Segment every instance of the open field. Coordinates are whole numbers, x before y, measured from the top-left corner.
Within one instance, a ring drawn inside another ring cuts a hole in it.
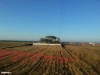
[[[0,71],[5,72],[12,72],[11,75],[100,75],[100,46],[78,46],[66,45],[65,49],[60,46],[36,46],[38,45],[32,46],[19,46],[25,44],[30,44],[27,42],[8,42],[1,42],[0,45]],[[14,47],[11,47],[12,46]]]

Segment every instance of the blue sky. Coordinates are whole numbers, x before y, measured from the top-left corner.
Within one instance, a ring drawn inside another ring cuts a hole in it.
[[[42,37],[44,37],[48,35],[54,35],[58,37],[63,41],[81,41],[96,42],[100,42],[100,0],[0,0],[0,40],[38,40]]]

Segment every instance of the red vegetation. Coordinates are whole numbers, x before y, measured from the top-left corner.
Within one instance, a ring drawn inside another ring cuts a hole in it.
[[[27,62],[27,61],[32,63],[33,62],[37,62],[40,58],[44,59],[41,61],[46,62],[50,61],[49,62],[51,63],[54,59],[58,65],[58,61],[62,61],[64,64],[64,61],[67,65],[68,61],[76,61],[77,63],[77,59],[73,60],[70,58],[68,57],[64,58],[66,57],[62,58],[64,57],[54,56],[48,55],[38,54],[40,53],[37,54],[25,52],[21,52],[10,50],[0,50],[0,60],[1,60],[8,57],[9,56],[14,56],[11,58],[10,59],[11,62],[16,62],[20,60],[21,58],[20,64],[22,64],[26,62]]]

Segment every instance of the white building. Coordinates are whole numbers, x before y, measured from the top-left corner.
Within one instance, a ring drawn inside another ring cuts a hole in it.
[[[53,46],[58,45],[62,45],[60,44],[56,44],[44,43],[33,43],[33,45],[51,45]]]
[[[90,43],[88,44],[95,46],[95,43],[88,42]]]

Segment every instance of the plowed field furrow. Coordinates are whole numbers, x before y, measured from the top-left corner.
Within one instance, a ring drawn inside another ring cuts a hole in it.
[[[80,67],[83,67],[79,69],[81,70],[79,71],[83,72],[83,74],[88,74],[86,75],[90,74],[97,75],[100,74],[96,71],[95,71],[93,67],[85,61],[84,62],[84,58],[80,58],[78,55],[80,63],[80,65],[79,63]],[[67,47],[67,51],[68,50],[71,52],[73,52],[71,53],[75,56],[78,54],[75,53],[75,49],[69,49]],[[81,50],[85,48],[82,48],[80,47]],[[78,49],[77,52],[79,53],[82,51],[78,52]],[[83,53],[80,54],[83,55],[84,51]],[[85,66],[84,67],[84,65],[85,65]],[[94,71],[93,72],[93,70],[94,70]],[[86,72],[84,72],[84,71],[85,71]],[[97,74],[97,73],[98,73],[99,74]]]
[[[10,75],[99,75],[100,71],[100,67],[97,66],[100,66],[99,61],[100,63],[100,56],[98,55],[100,48],[100,47],[82,46],[76,46],[68,45],[67,44],[66,49],[64,49],[60,46],[25,46],[21,47],[9,48],[5,50],[0,50],[0,71],[4,71],[12,72],[12,74]],[[98,53],[94,54],[95,50],[95,48]]]

